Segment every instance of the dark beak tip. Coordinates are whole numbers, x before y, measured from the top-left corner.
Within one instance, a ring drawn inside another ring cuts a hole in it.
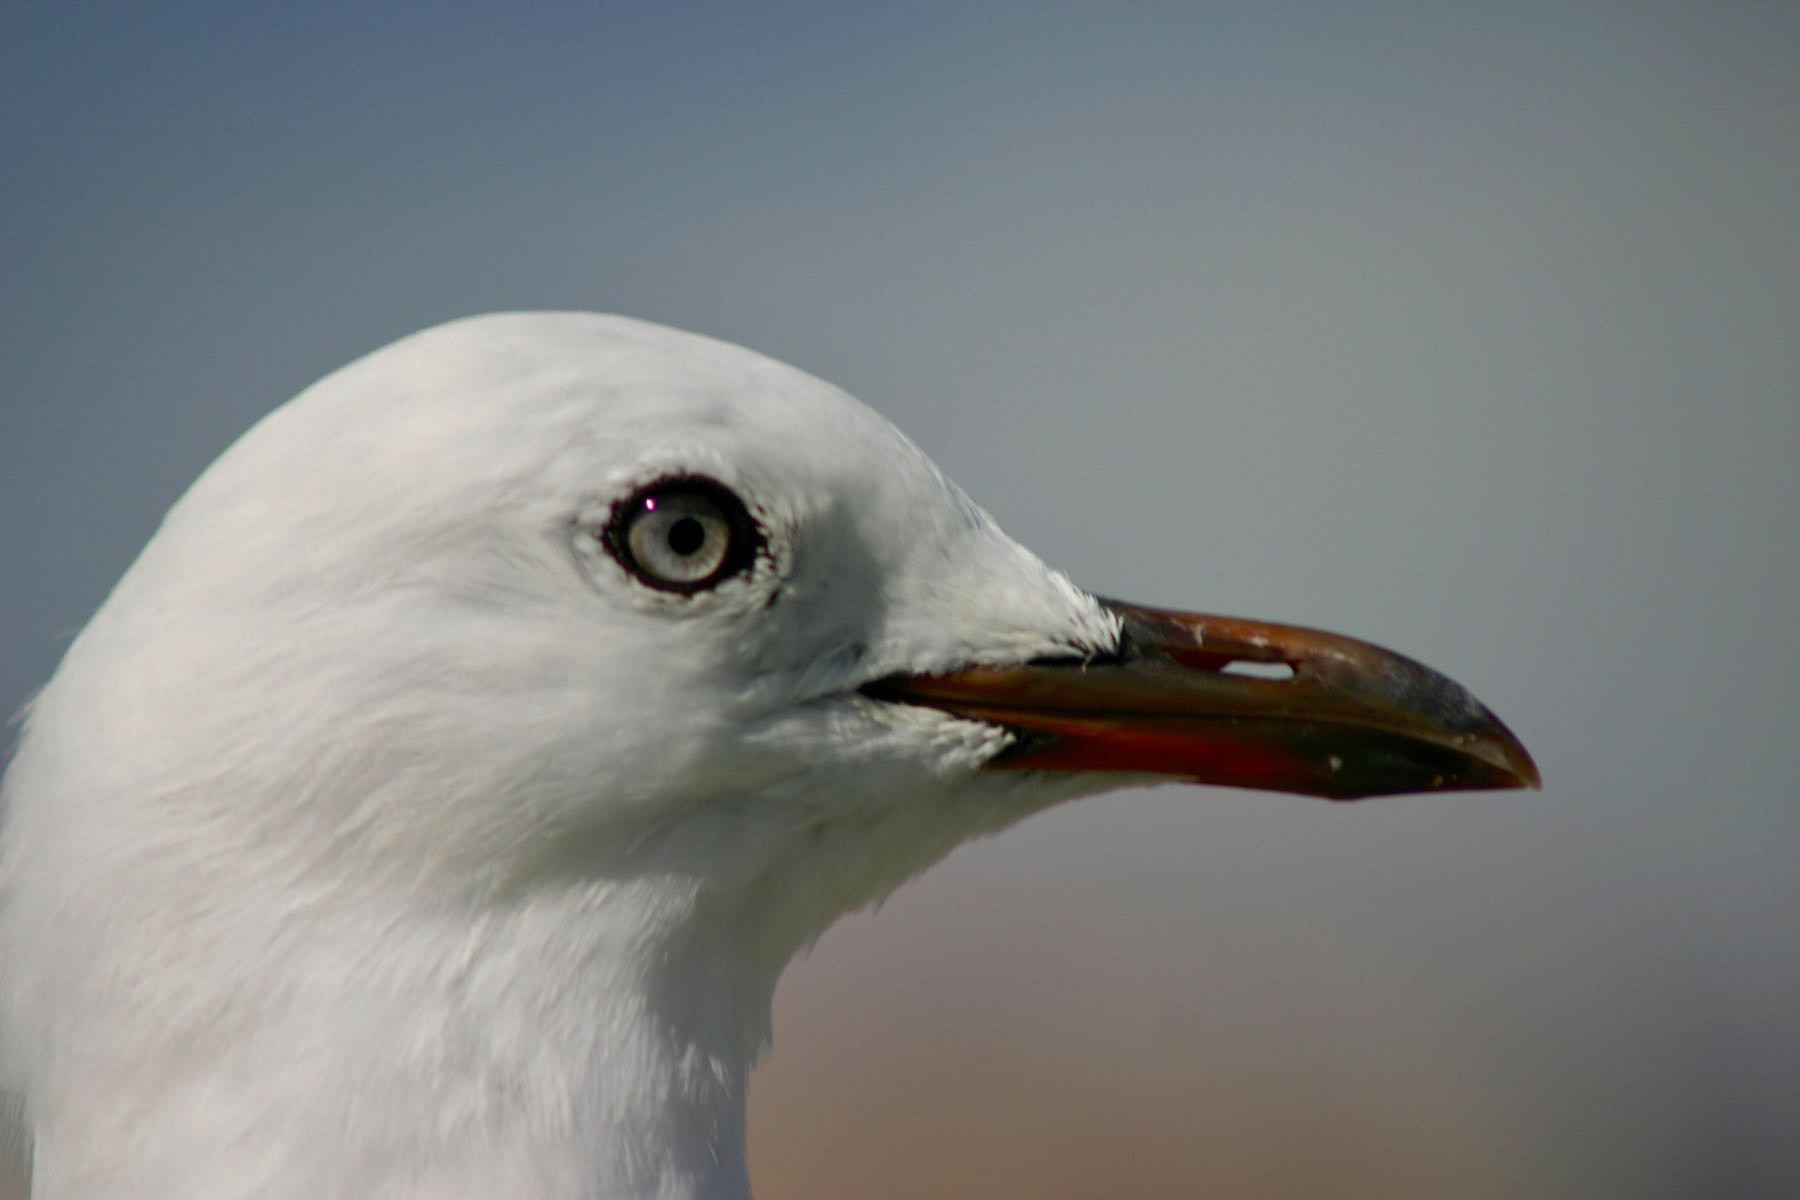
[[[1479,731],[1469,737],[1472,744],[1467,747],[1473,757],[1485,763],[1492,773],[1494,781],[1490,786],[1493,790],[1542,790],[1542,775],[1533,757],[1520,738],[1491,711],[1484,706],[1478,706],[1481,718]]]
[[[1509,734],[1504,746],[1506,757],[1504,768],[1514,780],[1509,786],[1515,789],[1538,791],[1544,790],[1541,771],[1530,754],[1519,740]]]

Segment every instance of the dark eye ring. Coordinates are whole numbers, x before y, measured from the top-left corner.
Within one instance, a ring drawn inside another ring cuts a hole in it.
[[[674,476],[655,481],[615,504],[602,538],[610,553],[641,582],[656,589],[687,595],[707,590],[751,567],[762,545],[761,534],[742,501],[728,488],[705,476]]]

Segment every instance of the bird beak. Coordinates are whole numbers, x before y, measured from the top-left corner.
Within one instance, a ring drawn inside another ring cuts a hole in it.
[[[1418,662],[1368,643],[1324,631],[1101,600],[1123,625],[1118,647],[1109,657],[1041,659],[1015,666],[976,666],[944,674],[888,677],[862,689],[876,699],[909,703],[1003,726],[1016,734],[1016,742],[989,765],[997,769],[1138,773],[1217,785],[1295,793],[1344,800],[1376,795],[1437,791],[1537,788],[1541,779],[1528,751],[1497,717],[1458,684]]]

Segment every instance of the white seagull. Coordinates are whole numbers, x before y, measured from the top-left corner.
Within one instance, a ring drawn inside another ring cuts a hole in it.
[[[878,899],[961,843],[1072,797],[1161,778],[1331,796],[1536,785],[1523,746],[1462,687],[1402,656],[1320,631],[1137,607],[1090,596],[1008,537],[892,426],[834,386],[726,343],[621,317],[547,312],[476,317],[414,335],[330,375],[251,429],[178,502],[32,705],[0,801],[0,1063],[39,1198],[746,1197],[745,1094],[783,966],[842,914]]]

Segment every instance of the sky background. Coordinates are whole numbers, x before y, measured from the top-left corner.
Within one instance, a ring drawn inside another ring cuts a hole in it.
[[[875,913],[846,919],[781,984],[775,1049],[751,1090],[752,1177],[766,1198],[1164,1195],[1649,1198],[1800,1195],[1800,465],[1800,5],[1606,5],[482,4],[109,6],[12,2],[0,14],[0,706],[21,707],[191,478],[260,415],[333,367],[421,326],[482,310],[565,307],[624,312],[742,342],[834,380],[894,419],[1023,541],[1099,593],[1334,628],[1403,649],[1470,685],[1524,738],[1544,770],[1542,793],[1393,798],[1352,806],[1179,786],[1084,801],[962,850]]]

